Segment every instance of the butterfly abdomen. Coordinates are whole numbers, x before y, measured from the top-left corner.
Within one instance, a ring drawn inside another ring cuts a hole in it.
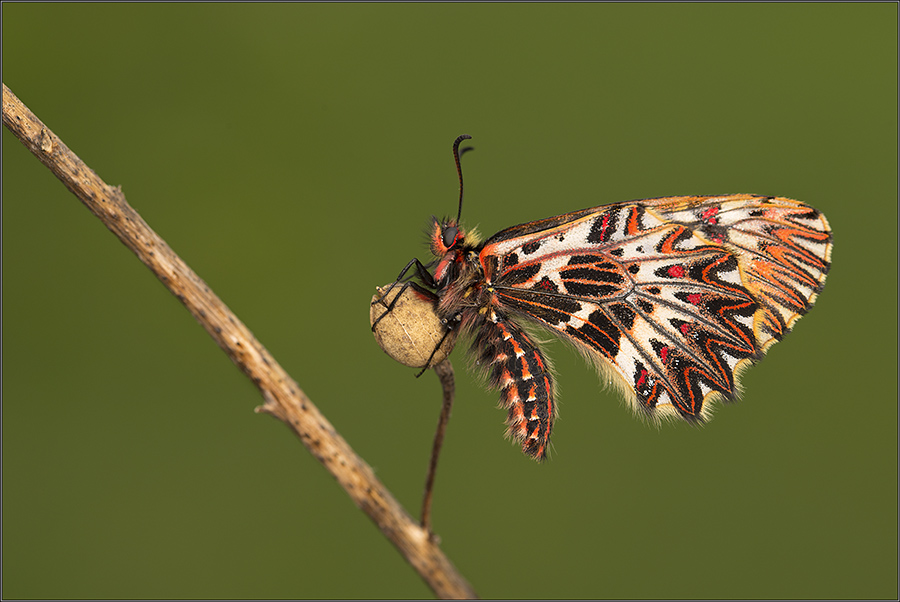
[[[507,410],[507,433],[521,443],[523,452],[541,461],[546,455],[555,412],[553,377],[548,364],[540,350],[527,334],[495,309],[487,309],[483,322],[477,330],[473,346],[479,365],[488,370],[491,385],[501,390],[500,405]]]

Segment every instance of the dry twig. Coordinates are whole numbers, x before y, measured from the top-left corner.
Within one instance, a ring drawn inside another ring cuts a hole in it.
[[[260,390],[266,402],[256,411],[271,414],[286,423],[299,437],[308,450],[322,463],[359,507],[368,515],[440,598],[473,598],[475,593],[426,531],[404,509],[290,377],[246,327],[168,245],[153,231],[127,202],[120,188],[106,185],[3,84],[2,117],[4,125],[143,262],[184,305],[215,341]]]

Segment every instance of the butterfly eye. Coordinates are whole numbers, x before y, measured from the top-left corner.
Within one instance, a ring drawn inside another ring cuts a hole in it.
[[[445,247],[449,249],[456,241],[458,233],[458,228],[454,226],[448,226],[443,229],[442,234],[442,241]]]

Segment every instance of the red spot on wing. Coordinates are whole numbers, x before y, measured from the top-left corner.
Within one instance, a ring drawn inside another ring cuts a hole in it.
[[[608,240],[607,231],[609,224],[609,213],[604,213],[601,228],[601,233],[600,240]]]
[[[709,224],[715,225],[718,221],[716,217],[719,212],[719,207],[710,207],[701,214],[701,218]]]
[[[677,278],[683,278],[686,272],[683,266],[679,265],[673,265],[668,268],[667,273],[670,277]]]
[[[648,373],[646,369],[641,369],[640,375],[638,380],[636,384],[636,387],[641,387],[646,382],[648,375]]]

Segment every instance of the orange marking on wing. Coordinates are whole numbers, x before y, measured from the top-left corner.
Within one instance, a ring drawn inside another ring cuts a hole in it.
[[[682,235],[685,230],[685,227],[679,225],[673,229],[671,233],[663,239],[660,251],[664,254],[668,254],[683,253],[684,251],[674,249],[674,243],[678,237]]]
[[[639,214],[638,207],[636,206],[631,209],[627,223],[626,230],[626,234],[631,235],[635,235],[641,233],[640,225],[638,219]]]

